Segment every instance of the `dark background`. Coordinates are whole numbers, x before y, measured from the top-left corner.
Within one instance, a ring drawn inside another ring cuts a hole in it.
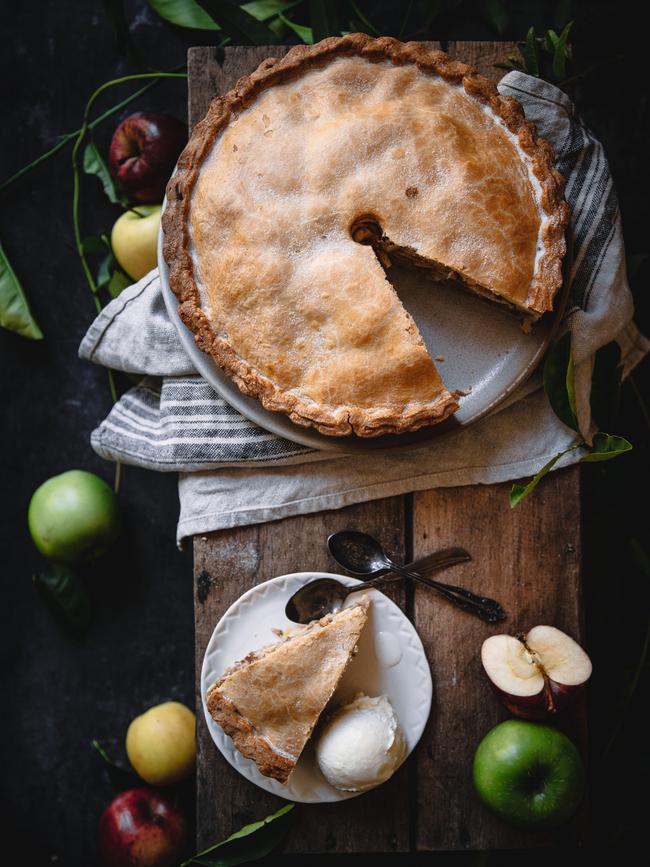
[[[86,468],[111,481],[114,469],[91,452],[88,435],[111,407],[105,372],[77,359],[77,347],[95,312],[78,264],[72,238],[70,147],[66,148],[1,197],[0,236],[47,338],[38,344],[2,330],[0,334],[2,445],[0,452],[2,495],[2,705],[1,734],[3,848],[21,852],[20,864],[92,865],[96,822],[112,793],[99,759],[89,745],[94,737],[120,758],[127,724],[145,708],[172,697],[193,706],[193,630],[191,552],[178,553],[174,540],[178,504],[175,476],[124,468],[120,497],[126,520],[126,536],[109,558],[85,572],[93,607],[93,623],[85,639],[71,639],[53,620],[32,586],[31,575],[45,566],[27,536],[26,511],[31,494],[42,481],[69,468]],[[636,451],[611,463],[590,465],[583,473],[584,535],[584,584],[588,646],[595,668],[590,693],[591,775],[591,845],[621,847],[645,841],[647,799],[637,793],[650,769],[646,714],[640,710],[647,697],[648,573],[633,539],[646,543],[647,521],[643,508],[647,468],[648,415],[640,398],[647,382],[647,361],[622,388],[620,413],[613,432],[630,438]],[[105,80],[138,69],[122,52],[101,2],[23,0],[2,5],[3,50],[0,54],[2,93],[2,180],[55,143],[57,135],[77,129],[89,93]],[[511,17],[502,38],[521,40],[532,23],[541,34],[558,13],[574,19],[573,40],[577,78],[572,93],[589,126],[605,144],[620,198],[628,255],[649,253],[647,47],[633,4],[617,2],[539,3],[506,3]],[[144,64],[162,70],[184,63],[188,45],[214,43],[214,34],[178,29],[161,21],[145,2],[125,3],[131,38]],[[403,36],[440,39],[498,39],[477,3],[464,2],[440,14],[426,33],[407,23]],[[104,149],[119,118],[137,109],[158,109],[185,118],[185,81],[162,83],[98,131],[96,139]],[[119,213],[105,200],[95,179],[85,179],[82,192],[83,234],[107,230]],[[360,3],[384,33],[398,36],[401,4]],[[632,279],[639,326],[650,333],[646,287],[650,271],[647,259]],[[426,4],[414,3],[412,22]],[[131,91],[108,96],[106,106]]]

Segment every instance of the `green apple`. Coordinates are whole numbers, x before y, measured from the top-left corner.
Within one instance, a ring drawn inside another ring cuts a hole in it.
[[[483,738],[475,754],[473,768],[474,787],[484,803],[503,819],[519,826],[543,828],[553,827],[567,820],[576,810],[582,798],[584,787],[584,771],[578,750],[565,734],[549,726],[521,720],[508,720],[496,726]]]
[[[106,482],[94,474],[83,470],[70,470],[47,480],[33,494],[28,509],[28,526],[35,545],[44,556],[53,561],[68,564],[88,562],[104,554],[120,534],[121,522],[117,498]]]
[[[111,244],[113,252],[119,264],[129,276],[136,280],[144,276],[157,265],[157,242],[161,216],[161,205],[138,205],[120,216],[114,224],[111,235]]]
[[[196,726],[195,714],[188,708],[179,702],[169,701],[153,707],[134,719],[127,730],[126,749],[129,760],[140,777],[151,785],[162,786],[170,785],[186,778],[194,771],[196,760],[195,730]]]

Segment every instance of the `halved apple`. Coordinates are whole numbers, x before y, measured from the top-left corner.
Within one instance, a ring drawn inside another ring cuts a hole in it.
[[[525,635],[494,635],[484,641],[481,651],[482,664],[494,689],[510,712],[525,719],[535,720],[548,718],[574,702],[583,689],[592,672],[592,665],[588,656],[578,643],[562,631],[552,626],[541,625],[535,627]]]

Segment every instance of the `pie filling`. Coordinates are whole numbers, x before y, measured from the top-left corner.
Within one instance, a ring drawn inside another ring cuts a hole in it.
[[[426,278],[434,282],[452,282],[459,287],[492,303],[497,303],[512,313],[524,314],[527,321],[533,315],[530,309],[522,307],[458,271],[441,262],[421,256],[412,248],[396,244],[383,232],[378,218],[371,214],[364,214],[354,220],[350,228],[350,235],[355,242],[372,247],[382,267],[387,271],[394,261],[410,269],[423,273]]]

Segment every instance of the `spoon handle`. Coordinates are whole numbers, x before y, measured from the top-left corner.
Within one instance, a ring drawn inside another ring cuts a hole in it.
[[[472,613],[488,622],[497,622],[505,618],[505,612],[500,603],[488,597],[480,596],[464,588],[439,582],[391,563],[392,568],[400,574],[425,585],[435,590],[441,595],[462,609]]]

